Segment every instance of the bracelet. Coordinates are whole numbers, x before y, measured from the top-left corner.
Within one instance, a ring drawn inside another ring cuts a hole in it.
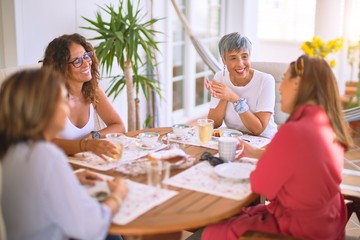
[[[84,139],[85,143],[84,150],[87,151],[87,145],[88,139],[86,138]]]
[[[83,141],[86,139],[82,138],[79,143],[80,152],[83,152],[83,147],[82,144],[83,146]]]
[[[112,193],[111,193],[108,198],[110,198],[114,199],[118,206],[118,210],[119,209],[122,203],[122,199],[118,196]]]
[[[245,98],[241,98],[237,100],[234,104],[234,110],[239,114],[241,114],[249,110],[249,106],[247,104],[247,100]]]

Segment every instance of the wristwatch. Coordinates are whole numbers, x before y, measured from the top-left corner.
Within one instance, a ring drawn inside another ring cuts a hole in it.
[[[91,131],[91,134],[93,139],[97,139],[101,138],[101,134],[97,131]]]

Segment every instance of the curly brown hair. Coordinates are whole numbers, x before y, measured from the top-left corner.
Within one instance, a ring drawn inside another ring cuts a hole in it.
[[[98,82],[100,78],[99,67],[99,62],[96,56],[93,46],[81,35],[77,33],[68,35],[66,34],[56,38],[50,42],[45,51],[43,62],[44,68],[49,66],[62,73],[67,80],[69,76],[68,66],[70,59],[70,52],[69,48],[71,44],[75,43],[80,45],[84,48],[86,52],[91,52],[91,61],[92,59],[91,69],[92,79],[89,81],[84,83],[82,89],[82,93],[86,100],[94,104],[96,104],[98,100],[98,97],[96,89],[98,88]],[[68,91],[70,86],[66,85]]]

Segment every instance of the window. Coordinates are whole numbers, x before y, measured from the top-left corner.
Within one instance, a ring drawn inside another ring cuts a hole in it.
[[[315,26],[315,16],[316,0],[259,0],[258,10],[259,8],[258,21],[258,35],[260,39],[277,40],[302,41],[313,38]]]
[[[200,107],[209,102],[210,96],[208,92],[204,87],[203,81],[205,76],[211,77],[212,73],[194,49],[190,40],[185,36],[186,34],[180,21],[174,10],[172,17],[173,40],[172,44],[173,54],[173,71],[172,81],[173,97],[172,102],[173,118],[185,117],[184,119],[191,118],[195,108]],[[193,33],[205,45],[206,45],[214,56],[218,56],[217,44],[221,34],[220,28],[221,16],[221,6],[222,4],[220,0],[202,0],[192,1],[178,0],[177,3],[186,17]],[[188,61],[185,63],[185,58]]]
[[[349,13],[347,13],[347,17],[349,17],[348,25],[349,31],[349,40],[352,41],[359,41],[360,39],[360,23],[359,25],[360,20],[360,16],[359,12],[360,8],[360,0],[355,0],[351,1],[351,12]]]

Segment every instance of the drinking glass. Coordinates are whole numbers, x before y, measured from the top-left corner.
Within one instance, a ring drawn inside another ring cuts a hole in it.
[[[211,119],[201,119],[197,120],[198,133],[198,137],[199,141],[201,144],[205,144],[209,142],[211,140],[213,129],[214,121]]]
[[[116,161],[120,160],[121,156],[122,156],[123,148],[123,140],[121,138],[122,134],[118,133],[109,133],[107,134],[106,135],[106,139],[107,139],[116,146],[117,152],[111,159],[111,161]]]
[[[148,163],[147,168],[147,184],[157,188],[164,188],[164,186],[162,182],[168,178],[169,178],[170,170],[170,163],[165,161],[157,160],[158,161],[153,161]]]

